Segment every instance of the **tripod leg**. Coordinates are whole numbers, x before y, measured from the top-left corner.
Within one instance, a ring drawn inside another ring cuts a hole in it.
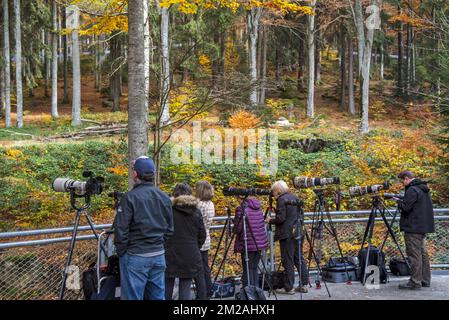
[[[367,225],[365,229],[363,238],[361,246],[361,251],[363,248],[368,235],[370,227],[372,223],[371,219],[372,220],[373,220],[375,216],[375,209],[372,209],[370,213],[370,214]]]
[[[366,269],[367,271],[369,257],[370,249],[372,242],[372,237],[374,228],[375,220],[375,210],[373,210],[369,220],[369,222],[367,226],[367,230],[369,230],[369,232],[367,242],[368,243],[366,256],[365,259],[365,266],[364,266],[362,282],[365,287],[366,279]]]
[[[310,249],[315,260],[320,276],[322,273],[321,267],[320,267],[314,251],[313,248],[312,246],[311,248],[311,240],[307,232],[305,232],[305,235],[311,249]],[[323,278],[323,281],[329,297],[331,297],[331,295],[326,282]]]
[[[213,267],[215,263],[215,262],[218,252],[219,249],[225,233],[226,232],[229,219],[227,219],[224,226],[218,243],[217,248],[215,252],[214,256],[212,260],[211,267],[211,271]]]
[[[347,266],[345,260],[344,262],[344,257],[340,244],[338,237],[337,231],[333,223],[330,213],[327,211],[326,210],[326,214],[330,227],[330,232],[333,236],[335,239],[337,245],[338,251],[339,249],[340,256],[344,264],[345,270],[347,277],[348,280],[347,283],[350,284],[352,279],[351,278],[347,269]],[[325,223],[326,228],[329,230],[329,227],[328,229]]]
[[[411,268],[410,267],[409,263],[404,254],[402,250],[392,229],[385,216],[384,211],[381,211],[381,215],[384,222],[387,227],[388,231],[397,247],[402,257],[406,263],[409,268]]]
[[[66,284],[68,273],[68,267],[70,266],[72,259],[75,246],[76,238],[78,230],[80,219],[82,213],[81,211],[77,211],[74,227],[70,244],[69,252],[67,258],[65,267],[63,271],[63,276],[61,289],[60,293],[59,298],[61,301],[64,297],[65,290],[66,288]]]
[[[95,230],[95,227],[93,222],[89,214],[85,211],[84,210],[84,214],[86,217],[91,229],[97,240],[98,241],[100,241],[100,245],[102,250],[106,257],[108,257],[108,253],[107,250],[101,242],[99,238],[99,236]]]

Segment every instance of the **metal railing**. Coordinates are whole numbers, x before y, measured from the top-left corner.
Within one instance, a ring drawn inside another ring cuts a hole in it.
[[[66,260],[70,237],[73,227],[58,228],[0,233],[0,300],[23,299],[57,299],[62,279],[62,273]],[[344,255],[354,255],[358,252],[368,218],[369,210],[355,211],[329,212],[335,225]],[[427,245],[431,262],[433,268],[449,268],[449,208],[445,209],[435,209],[435,233],[429,234],[427,240]],[[88,226],[82,226],[79,230],[72,264],[78,266],[81,273],[96,262],[96,242],[95,237]],[[335,240],[328,232],[324,232],[321,241],[323,261],[332,256],[338,256],[338,251]],[[214,217],[214,224],[211,228],[212,235],[210,258],[217,249],[218,238],[226,220],[226,216]],[[386,229],[383,223],[378,223],[375,228],[374,237],[374,245],[380,245],[386,233]],[[399,255],[397,248],[389,237],[384,248],[387,259]],[[82,290],[67,290],[66,299],[83,299]],[[226,266],[239,265],[240,258],[229,254]],[[279,248],[270,242],[270,249],[279,263]],[[310,229],[312,213],[308,211],[305,215],[306,228]],[[222,245],[217,256],[215,266],[220,264],[224,249]],[[95,225],[95,230],[103,230],[111,228],[111,224]],[[224,271],[228,274],[235,272],[235,267],[229,267]],[[395,233],[399,235],[398,221],[393,226]],[[398,237],[400,244],[404,246],[402,235]],[[387,214],[387,219],[391,221],[393,217]],[[305,244],[305,253],[309,245]],[[376,221],[382,219],[378,217]]]

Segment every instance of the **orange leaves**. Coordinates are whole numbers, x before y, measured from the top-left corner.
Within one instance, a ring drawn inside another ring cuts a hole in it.
[[[261,120],[256,116],[248,111],[240,110],[232,115],[229,119],[229,123],[231,128],[248,129],[250,129],[255,128],[261,124]]]
[[[432,27],[431,23],[421,18],[416,18],[412,17],[406,13],[404,13],[394,16],[387,21],[391,23],[401,22],[405,24],[412,25],[410,26],[421,28],[430,28]]]

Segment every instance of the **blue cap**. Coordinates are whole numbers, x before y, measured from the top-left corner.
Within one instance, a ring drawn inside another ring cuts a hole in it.
[[[148,157],[144,156],[142,156],[137,158],[134,162],[133,168],[137,173],[140,176],[144,176],[152,174],[155,170],[155,166],[153,160]]]

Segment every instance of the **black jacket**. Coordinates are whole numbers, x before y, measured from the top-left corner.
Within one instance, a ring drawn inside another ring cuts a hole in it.
[[[432,202],[427,184],[428,183],[415,178],[405,189],[405,194],[403,199],[398,201],[398,206],[401,212],[400,225],[400,230],[409,233],[425,234],[435,232],[434,223],[434,215]]]
[[[117,209],[117,213],[113,224],[114,232],[114,241],[117,253],[120,257],[126,253],[136,254],[140,254],[156,252],[164,250],[164,238],[173,233],[173,219],[172,208],[170,198],[166,194],[149,182],[143,182],[134,186],[134,188],[123,196]]]
[[[166,277],[195,278],[203,272],[202,259],[200,249],[206,239],[206,232],[203,221],[201,212],[197,207],[199,200],[192,196],[180,196],[173,199],[174,233],[165,243],[165,253],[167,268],[165,273]]]
[[[298,211],[297,206],[285,205],[285,200],[292,201],[296,201],[300,199],[297,196],[289,192],[287,192],[278,197],[277,201],[276,210],[276,216],[274,219],[270,220],[270,224],[276,225],[274,237],[275,241],[286,239],[294,236],[293,234],[293,230],[296,225],[298,217]]]

